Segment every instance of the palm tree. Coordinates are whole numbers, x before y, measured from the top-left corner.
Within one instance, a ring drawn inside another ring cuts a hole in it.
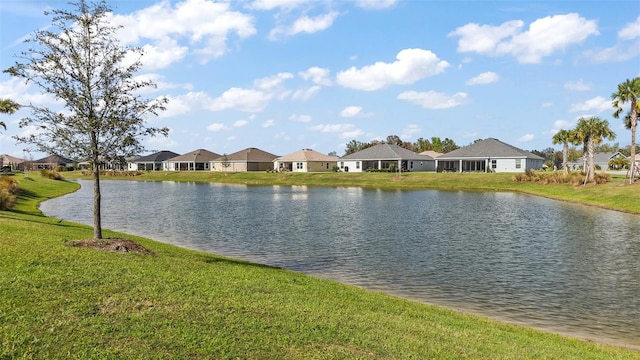
[[[0,99],[0,113],[12,114],[19,109],[20,105],[16,103],[9,99]],[[0,121],[0,127],[1,127],[6,130],[6,125],[4,122]]]
[[[637,101],[640,97],[640,77],[637,77],[632,80],[628,79],[624,82],[618,85],[618,90],[611,95],[612,101],[612,105],[615,110],[613,114],[614,118],[619,118],[623,110],[622,106],[627,103],[630,103],[629,118],[629,126],[631,130],[631,151],[630,178],[629,182],[633,183],[635,175],[635,149],[636,131],[638,114],[640,111],[640,102]]]
[[[553,145],[563,143],[563,156],[562,167],[566,175],[568,172],[568,157],[569,143],[572,142],[572,137],[571,131],[567,130],[561,129],[553,136],[552,141]]]
[[[593,182],[595,177],[595,163],[594,161],[595,145],[601,143],[605,139],[611,140],[615,139],[615,133],[610,129],[608,121],[595,117],[583,118],[585,117],[579,119],[575,130],[583,138],[586,145],[588,164],[588,169],[585,169],[587,175],[584,181]]]

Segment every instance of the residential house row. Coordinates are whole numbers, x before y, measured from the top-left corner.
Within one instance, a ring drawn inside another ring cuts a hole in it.
[[[445,154],[428,151],[417,153],[392,144],[379,144],[342,157],[326,155],[310,149],[303,149],[284,156],[279,156],[260,149],[251,147],[227,155],[223,155],[203,149],[199,149],[183,154],[165,150],[148,155],[130,159],[125,163],[115,162],[105,164],[105,168],[115,170],[146,171],[219,171],[234,172],[257,171],[324,172],[340,171],[347,172],[358,172],[393,169],[399,171],[437,171],[460,172],[520,172],[542,169],[544,158],[493,138],[488,138],[460,148]],[[53,169],[59,167],[88,167],[88,163],[78,163],[60,156],[53,155],[30,163],[32,169]],[[625,155],[618,152],[596,154],[595,164],[602,169],[609,169],[609,161]],[[22,169],[23,160],[6,155],[1,155],[0,163],[13,169]],[[580,163],[571,163],[570,167],[576,169],[583,165]],[[640,155],[636,160],[636,164],[640,164]]]

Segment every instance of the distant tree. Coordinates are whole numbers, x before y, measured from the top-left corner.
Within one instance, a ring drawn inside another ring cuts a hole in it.
[[[224,153],[222,159],[221,164],[225,171],[226,173],[227,169],[231,166],[231,164],[228,157],[226,153]]]
[[[0,99],[0,113],[8,114],[12,114],[20,108],[20,105],[16,103],[9,99]],[[5,131],[6,129],[6,125],[4,122],[0,121],[0,127],[2,127]]]
[[[594,153],[595,145],[601,143],[604,139],[615,140],[615,134],[609,127],[608,121],[595,117],[584,118],[579,118],[575,131],[580,133],[586,144],[588,161],[588,168],[586,181],[593,182],[595,177],[595,170]]]
[[[620,149],[619,143],[610,144],[606,143],[602,143],[604,144],[600,144],[596,145],[595,150],[596,153],[614,153],[619,151]]]
[[[87,159],[91,164],[94,185],[93,200],[93,238],[102,239],[101,215],[100,162],[118,156],[129,156],[141,153],[144,149],[139,138],[169,133],[167,128],[148,127],[145,119],[165,109],[166,98],[151,100],[142,97],[143,89],[156,87],[152,82],[135,78],[133,74],[141,68],[142,49],[122,47],[116,36],[117,27],[110,26],[108,19],[111,10],[104,0],[89,4],[86,0],[77,0],[74,11],[54,10],[44,14],[52,17],[52,26],[34,32],[28,42],[36,44],[18,56],[22,61],[4,71],[38,86],[44,94],[48,94],[63,102],[64,111],[57,111],[44,106],[31,104],[31,117],[20,120],[20,127],[35,127],[39,130],[31,135],[14,137],[20,142],[33,144],[39,151],[67,156],[73,159]],[[133,61],[129,55],[139,55]]]
[[[355,153],[364,149],[367,147],[367,144],[361,142],[356,140],[350,140],[346,145],[345,154],[343,155],[347,155]]]
[[[454,140],[447,138],[445,138],[442,142],[441,148],[441,152],[446,153],[450,152],[459,148],[459,147],[454,141]]]
[[[410,142],[406,141],[404,141],[400,146],[405,149],[406,149],[410,151],[414,151],[415,152],[414,144]]]
[[[398,135],[388,135],[386,139],[386,143],[389,144],[395,145],[402,146],[403,142]]]
[[[628,117],[628,121],[625,117],[625,123],[631,131],[630,157],[632,162],[632,165],[630,171],[629,183],[633,183],[635,178],[635,166],[634,166],[636,150],[636,137],[637,119],[640,112],[640,102],[638,101],[640,97],[640,76],[633,79],[628,79],[624,82],[618,85],[618,90],[611,95],[612,103],[614,109],[613,118],[619,118],[623,110],[622,106],[628,102],[630,106]]]
[[[440,138],[438,137],[431,137],[432,150],[436,152],[443,152],[442,149],[442,142]]]
[[[336,151],[332,151],[328,153],[328,156],[338,156]]]
[[[429,141],[421,137],[416,140],[413,145],[414,145],[414,151],[418,153],[424,152],[425,151],[432,150],[432,146],[430,142]]]
[[[610,160],[609,159],[608,165],[610,168],[618,170],[623,169],[627,169],[629,168],[630,160],[625,157],[617,156]]]
[[[562,160],[562,167],[565,174],[568,173],[569,146],[573,139],[573,137],[570,130],[561,129],[553,136],[552,141],[553,144],[562,144],[563,146],[562,155],[563,153]]]

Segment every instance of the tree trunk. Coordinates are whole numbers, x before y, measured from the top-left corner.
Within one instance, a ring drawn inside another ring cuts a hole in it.
[[[96,157],[92,162],[93,170],[94,191],[93,192],[93,213],[94,233],[93,237],[95,240],[102,239],[101,218],[101,199],[99,167],[99,163]]]
[[[637,116],[637,107],[636,103],[632,102],[631,107],[631,136],[632,134],[631,142],[630,157],[631,155],[630,164],[630,176],[629,183],[632,184],[635,179],[635,174],[636,166],[635,162],[636,148],[636,138]]]
[[[590,139],[588,143],[588,176],[587,178],[589,183],[594,182],[595,178],[595,165],[594,161],[595,143],[594,141]]]
[[[567,173],[568,175],[568,144],[569,143],[565,142],[563,148],[563,162],[562,164],[565,176]]]

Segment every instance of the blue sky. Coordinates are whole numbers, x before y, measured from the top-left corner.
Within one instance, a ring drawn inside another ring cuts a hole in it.
[[[108,1],[114,11],[111,23],[125,26],[119,37],[122,44],[145,47],[144,66],[139,76],[152,79],[160,86],[148,97],[167,96],[170,100],[167,111],[150,121],[153,125],[170,127],[170,136],[144,141],[149,150],[171,150],[181,154],[201,147],[222,154],[254,146],[281,156],[305,148],[344,155],[345,144],[353,139],[364,142],[396,135],[406,142],[435,136],[452,139],[461,147],[481,138],[493,137],[527,150],[548,148],[556,130],[572,128],[579,117],[595,115],[608,120],[622,146],[630,144],[630,134],[612,114],[610,95],[622,81],[640,75],[640,1],[487,1],[317,0],[171,1]],[[21,41],[33,31],[51,24],[44,10],[69,7],[67,1],[0,0],[0,68],[7,69],[24,46]],[[40,94],[39,90],[3,73],[0,77],[0,95],[24,103],[54,104],[52,99]],[[22,157],[24,145],[16,145],[11,136],[33,130],[19,128],[17,123],[26,110],[10,116],[0,115],[9,128],[0,135],[0,152]]]

